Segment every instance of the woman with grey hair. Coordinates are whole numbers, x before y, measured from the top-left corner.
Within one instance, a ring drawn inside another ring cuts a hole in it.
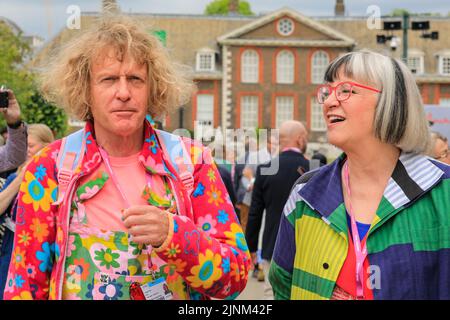
[[[411,73],[402,62],[370,51],[352,52],[338,58],[329,65],[325,74],[325,85],[318,87],[317,100],[323,105],[323,114],[327,125],[329,142],[342,149],[344,153],[332,163],[302,176],[295,186],[284,208],[270,272],[270,279],[276,298],[281,299],[450,299],[450,171],[450,167],[425,155],[429,142],[429,133],[419,91]]]

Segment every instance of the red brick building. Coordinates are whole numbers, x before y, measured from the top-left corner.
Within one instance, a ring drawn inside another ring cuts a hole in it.
[[[309,17],[289,8],[283,8],[267,14],[250,17],[233,14],[226,16],[146,14],[132,14],[149,27],[149,31],[160,37],[176,61],[191,67],[198,89],[189,104],[164,119],[166,128],[170,130],[181,127],[192,130],[196,120],[205,127],[238,128],[247,127],[274,128],[285,119],[296,119],[306,123],[311,133],[310,141],[324,140],[325,129],[320,106],[315,101],[315,90],[322,81],[323,73],[328,63],[339,55],[349,51],[367,48],[400,58],[401,50],[392,51],[389,46],[377,44],[376,37],[382,30],[373,30],[368,27],[368,17],[353,17],[343,16],[342,2],[340,0],[336,16],[315,18]],[[410,31],[408,38],[409,48],[408,63],[415,74],[425,104],[450,105],[450,38],[445,35],[450,33],[450,18],[412,17],[413,20],[428,19],[432,30],[439,30],[441,37],[437,42],[421,38],[419,32]],[[77,34],[78,30],[64,30],[46,46],[36,58],[36,64],[46,60],[50,51]],[[81,20],[82,26],[92,23],[94,17],[102,13],[84,13]],[[393,31],[395,36],[401,37],[401,31]]]

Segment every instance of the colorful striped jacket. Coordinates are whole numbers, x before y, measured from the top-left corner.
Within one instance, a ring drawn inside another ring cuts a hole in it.
[[[212,297],[233,299],[245,288],[251,263],[250,256],[242,229],[236,215],[232,204],[209,151],[198,142],[183,138],[186,148],[191,154],[194,165],[194,191],[190,198],[192,206],[193,216],[169,215],[170,224],[168,237],[162,246],[155,250],[161,260],[167,262],[166,267],[159,272],[166,278],[176,272],[183,278],[191,299],[208,298]],[[39,152],[27,167],[18,197],[16,229],[13,253],[4,295],[5,299],[61,299],[66,256],[69,243],[68,227],[70,220],[62,218],[57,206],[53,204],[57,197],[57,182],[56,161],[61,143],[60,139]],[[177,174],[168,170],[167,162],[152,127],[146,120],[145,139],[140,155],[140,161],[152,179],[157,175],[165,176],[179,192],[183,187]],[[90,177],[99,167],[102,162],[97,143],[93,137],[93,125],[88,122],[85,129],[86,135],[86,152],[81,164],[81,171],[76,175]],[[144,191],[142,195],[151,204],[151,200]]]
[[[450,166],[421,155],[409,153],[402,153],[385,190],[367,237],[368,260],[370,265],[379,267],[379,285],[372,288],[374,299],[450,299]],[[306,174],[299,179],[286,203],[282,217],[269,276],[276,299],[327,299],[331,298],[338,276],[346,258],[349,243],[347,221],[341,182],[341,169],[346,155],[343,155],[331,164]]]

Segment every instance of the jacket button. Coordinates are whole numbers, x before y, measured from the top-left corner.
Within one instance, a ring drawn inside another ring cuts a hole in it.
[[[326,271],[329,267],[329,264],[327,263],[323,263],[323,267]]]

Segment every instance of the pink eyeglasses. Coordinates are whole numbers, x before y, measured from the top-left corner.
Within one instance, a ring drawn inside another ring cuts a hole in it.
[[[321,104],[323,104],[327,98],[331,95],[334,90],[335,92],[335,96],[338,101],[344,101],[350,98],[352,91],[352,87],[359,87],[373,91],[381,94],[381,91],[372,87],[363,85],[353,82],[346,81],[339,83],[334,87],[327,85],[323,85],[318,88],[317,93],[317,101]]]

